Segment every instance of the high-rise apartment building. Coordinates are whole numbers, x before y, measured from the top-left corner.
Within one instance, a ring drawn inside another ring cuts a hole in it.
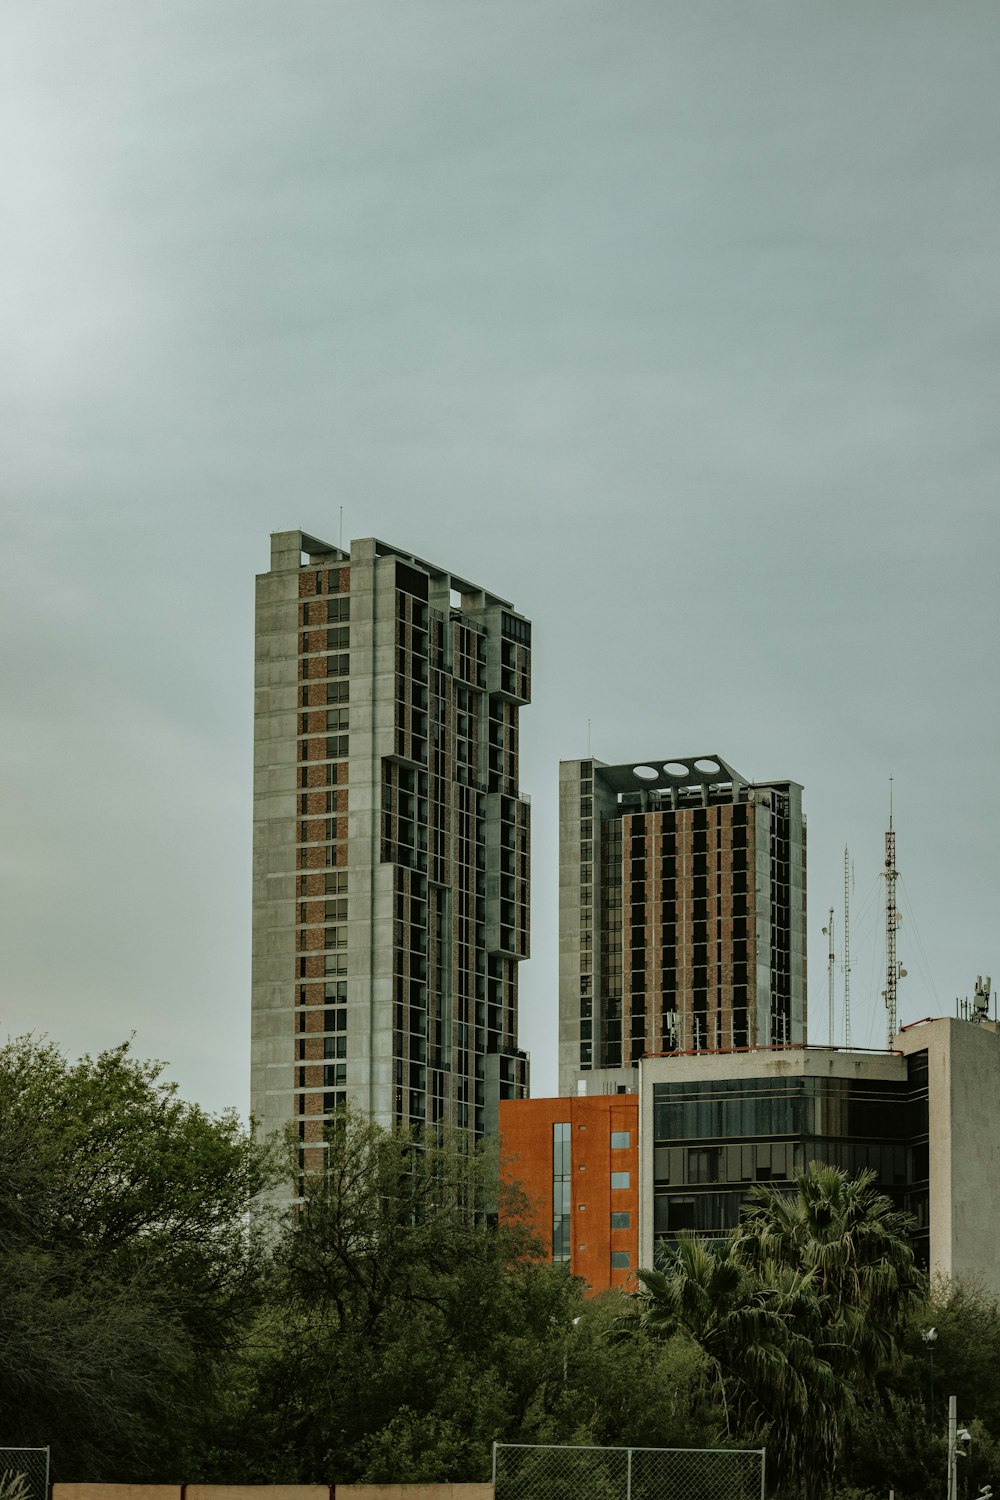
[[[636,1086],[638,1060],[648,1054],[762,1048],[806,1041],[806,857],[800,786],[790,780],[751,784],[717,756],[610,766],[591,759],[561,763],[560,780],[560,1094],[612,1091]]]
[[[483,1135],[495,1130],[498,1100],[526,1093],[527,1059],[517,1046],[517,965],[528,953],[529,810],[518,786],[518,713],[530,697],[530,625],[506,600],[375,538],[351,542],[349,552],[293,530],[272,536],[270,571],[257,579],[254,793],[252,1112],[266,1131],[294,1125],[303,1166],[320,1165],[324,1120],[346,1101],[384,1125],[446,1123]]]

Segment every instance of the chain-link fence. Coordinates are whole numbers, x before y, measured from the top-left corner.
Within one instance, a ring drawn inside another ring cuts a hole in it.
[[[48,1500],[49,1482],[49,1448],[12,1448],[0,1447],[0,1500]]]
[[[764,1500],[764,1450],[716,1449],[663,1449],[494,1444],[493,1463],[494,1500]]]

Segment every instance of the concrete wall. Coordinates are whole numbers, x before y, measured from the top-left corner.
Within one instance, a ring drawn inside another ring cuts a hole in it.
[[[351,541],[351,669],[348,864],[350,970],[347,983],[349,1022],[348,1090],[351,1101],[386,1128],[392,1124],[393,868],[379,860],[382,758],[393,754],[395,746],[395,556],[379,556],[374,538]]]
[[[563,1096],[575,1093],[580,1057],[580,818],[580,760],[560,763],[559,774],[559,1091]]]
[[[941,1018],[908,1028],[894,1042],[907,1053],[928,1050],[930,1261],[933,1274],[974,1279],[993,1294],[1000,1294],[1000,1243],[997,1236],[997,1188],[1000,1183],[1000,1035],[993,1023],[976,1024],[952,1018]]]
[[[254,743],[252,1016],[251,1061],[251,1111],[266,1132],[280,1129],[292,1119],[294,1063],[294,996],[295,960],[298,578],[301,549],[301,533],[291,532],[272,536],[272,571],[257,578]]]
[[[182,1484],[138,1484],[54,1483],[51,1487],[52,1500],[181,1500]]]

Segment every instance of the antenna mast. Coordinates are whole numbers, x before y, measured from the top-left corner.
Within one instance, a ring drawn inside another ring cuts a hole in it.
[[[845,844],[844,857],[844,928],[843,951],[844,985],[844,1016],[845,1046],[850,1048],[850,963],[849,940],[850,884],[850,865],[848,848]]]
[[[834,981],[835,959],[834,930],[834,908],[829,908],[828,926],[823,928],[823,933],[828,936],[828,1005],[829,1009],[828,1030],[828,1041],[832,1048],[835,1044],[834,1001]]]
[[[896,953],[896,937],[899,920],[896,905],[896,882],[898,875],[896,863],[895,835],[892,823],[892,779],[890,776],[890,805],[889,826],[885,836],[886,923],[886,985],[884,996],[887,1012],[888,1042],[890,1048],[897,1031],[897,981],[899,974]]]

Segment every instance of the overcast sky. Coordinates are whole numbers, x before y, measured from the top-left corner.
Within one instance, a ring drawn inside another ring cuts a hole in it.
[[[324,537],[379,535],[507,596],[534,621],[534,705],[522,714],[523,786],[534,798],[533,960],[522,969],[522,1043],[532,1051],[536,1095],[556,1091],[556,764],[588,752],[608,762],[719,753],[747,777],[801,780],[809,819],[811,1036],[826,1040],[826,908],[842,906],[844,844],[854,860],[852,1040],[884,1044],[880,874],[891,776],[903,887],[901,1020],[951,1012],[980,972],[999,969],[997,616],[1000,278],[1000,10],[995,1],[593,0],[7,0],[0,38],[0,443],[2,692],[0,844],[1,1033],[44,1032],[76,1054],[136,1034],[139,1054],[164,1057],[188,1098],[245,1109],[248,1101],[253,577],[268,566],[269,532],[300,527]]]

